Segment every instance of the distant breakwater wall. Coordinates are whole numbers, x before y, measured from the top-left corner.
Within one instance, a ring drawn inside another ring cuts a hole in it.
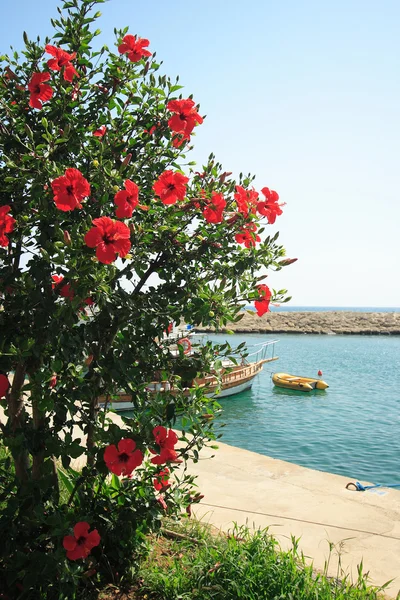
[[[230,330],[236,333],[273,333],[279,334],[283,333],[300,334],[323,334],[327,335],[338,334],[367,335],[400,335],[400,313],[375,313],[343,311],[330,311],[328,312],[271,312],[259,317],[254,313],[246,312],[241,320],[237,323],[232,323],[223,331]],[[195,328],[197,332],[214,332],[214,329],[200,326]]]

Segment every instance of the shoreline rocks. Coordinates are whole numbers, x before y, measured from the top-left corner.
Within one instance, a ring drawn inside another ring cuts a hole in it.
[[[400,313],[388,313],[340,311],[314,312],[271,312],[260,317],[250,311],[245,313],[242,319],[237,323],[232,323],[221,332],[228,330],[238,333],[271,333],[312,334],[333,335],[337,334],[360,335],[400,335]],[[199,332],[215,332],[214,328],[200,326],[195,329]]]

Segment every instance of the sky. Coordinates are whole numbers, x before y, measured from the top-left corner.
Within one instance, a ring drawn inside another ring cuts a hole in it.
[[[288,288],[294,306],[349,306],[400,307],[399,261],[400,257],[400,117],[400,2],[396,0],[266,0],[200,0],[191,3],[178,0],[112,0],[98,7],[101,11],[99,43],[114,44],[113,29],[129,26],[129,32],[150,39],[150,48],[163,62],[162,71],[173,77],[179,74],[185,98],[191,93],[207,117],[202,126],[197,128],[191,159],[201,164],[212,151],[227,171],[256,174],[255,188],[259,190],[266,186],[277,191],[285,205],[275,225],[267,225],[267,234],[278,232],[289,257],[297,257],[299,261],[277,273],[270,271],[266,282],[272,289]],[[21,49],[23,29],[31,37],[51,35],[50,17],[55,17],[59,0],[0,0],[0,55],[11,46]]]

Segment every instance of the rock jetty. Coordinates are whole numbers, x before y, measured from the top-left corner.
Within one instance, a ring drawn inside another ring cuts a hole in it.
[[[236,333],[265,333],[318,334],[324,334],[328,335],[337,334],[370,335],[400,335],[400,313],[389,313],[338,311],[316,312],[270,312],[259,318],[255,312],[245,312],[242,319],[237,323],[230,324],[224,331],[230,330]],[[215,331],[211,328],[197,327],[196,331],[207,332]]]

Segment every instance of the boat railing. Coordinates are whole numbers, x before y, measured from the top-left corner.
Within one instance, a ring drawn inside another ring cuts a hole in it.
[[[271,341],[263,342],[258,344],[254,344],[253,347],[258,349],[254,352],[249,353],[246,357],[246,361],[251,357],[258,357],[256,360],[264,359],[263,360],[269,359],[268,358],[269,349],[271,348],[271,353],[270,360],[275,360],[279,357],[275,357],[275,344],[279,343],[279,340],[269,340]]]
[[[258,361],[248,365],[236,366],[232,371],[228,372],[222,372],[221,374],[225,381],[233,381],[243,379],[253,375],[262,369],[262,361]],[[213,375],[208,375],[197,380],[200,385],[206,385],[206,384],[217,380],[217,374]]]

